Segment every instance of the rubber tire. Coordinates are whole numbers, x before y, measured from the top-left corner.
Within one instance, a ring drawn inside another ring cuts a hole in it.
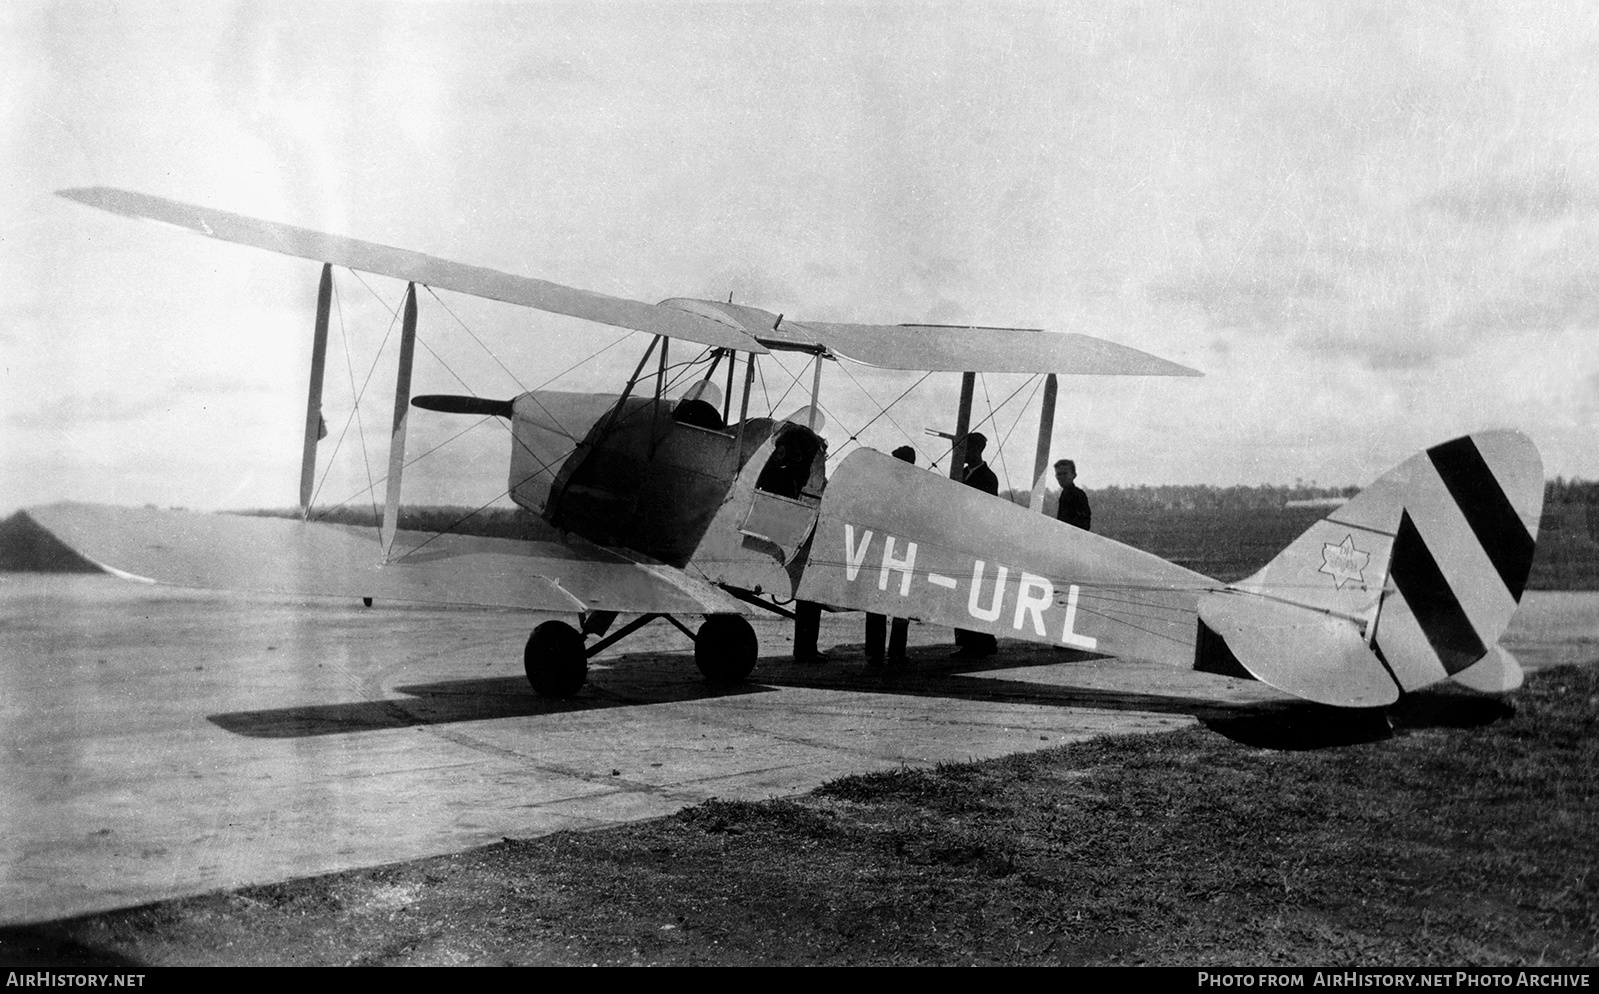
[[[527,678],[534,691],[542,697],[557,698],[570,698],[580,690],[586,679],[587,662],[584,638],[575,628],[563,622],[551,621],[537,626],[530,635],[524,651],[524,666]]]
[[[709,615],[698,631],[695,644],[695,663],[708,682],[719,684],[734,684],[745,680],[755,667],[758,656],[758,641],[752,626],[742,615]]]

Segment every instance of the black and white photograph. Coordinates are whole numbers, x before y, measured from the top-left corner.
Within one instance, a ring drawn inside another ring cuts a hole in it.
[[[1163,987],[1590,985],[1599,955],[1599,8],[1572,0],[1110,0],[1106,2],[17,0],[0,7],[0,965],[8,986],[159,986],[169,966],[1031,966],[1139,969]]]

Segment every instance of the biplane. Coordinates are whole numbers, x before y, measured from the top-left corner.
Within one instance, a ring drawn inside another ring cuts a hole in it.
[[[653,305],[440,259],[429,255],[126,191],[97,187],[60,191],[85,205],[323,264],[313,336],[298,519],[66,504],[28,510],[32,519],[86,558],[123,577],[193,587],[522,609],[548,618],[533,628],[522,653],[527,679],[538,694],[569,697],[584,685],[588,659],[650,621],[665,619],[693,639],[696,665],[711,682],[744,681],[757,663],[758,642],[744,611],[808,603],[888,615],[1101,654],[1139,658],[1264,683],[1311,701],[1347,708],[1378,707],[1446,678],[1490,693],[1518,687],[1522,669],[1498,643],[1524,593],[1544,495],[1541,458],[1528,438],[1508,429],[1472,433],[1416,454],[1320,521],[1253,576],[1230,585],[1040,514],[1057,374],[1185,376],[1195,370],[1094,336],[1023,329],[809,322],[730,302],[676,298]],[[971,427],[972,377],[979,372],[1048,373],[1030,508],[862,446],[828,470],[819,390],[824,361],[964,374],[951,470]],[[505,400],[462,395],[410,395],[419,284],[647,333],[650,343],[618,393],[530,390]],[[407,281],[383,515],[379,530],[309,520],[328,330],[331,271],[335,266]],[[510,430],[508,495],[548,529],[544,538],[508,539],[398,529],[407,424],[416,412],[501,419]],[[803,353],[813,365],[810,403],[785,417],[751,412],[751,387],[758,358],[777,351]],[[669,382],[668,350],[675,342],[699,347],[685,390]],[[693,631],[678,618],[704,617]]]

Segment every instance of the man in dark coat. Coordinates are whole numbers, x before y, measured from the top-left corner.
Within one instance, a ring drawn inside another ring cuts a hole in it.
[[[1054,465],[1056,477],[1061,487],[1060,501],[1057,511],[1057,519],[1085,531],[1091,530],[1091,510],[1086,494],[1074,484],[1077,473],[1074,461],[1069,459],[1060,459]]]
[[[966,437],[965,460],[962,482],[991,495],[998,495],[998,479],[983,459],[987,440],[983,434],[974,432]],[[955,639],[960,648],[953,654],[959,658],[985,658],[997,653],[997,639],[992,634],[956,629]]]
[[[980,433],[974,432],[967,436],[964,471],[962,479],[965,484],[992,495],[998,495],[998,479],[982,457],[986,448],[986,436]]]

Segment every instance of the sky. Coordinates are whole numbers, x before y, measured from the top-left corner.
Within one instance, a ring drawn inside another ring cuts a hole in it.
[[[1204,378],[1062,377],[1053,454],[1077,459],[1080,485],[1366,483],[1417,450],[1477,428],[1516,427],[1539,445],[1548,475],[1599,479],[1599,6],[1576,2],[1152,2],[913,4],[767,3],[21,3],[0,4],[0,512],[64,499],[201,508],[286,507],[295,503],[318,266],[98,212],[52,195],[68,186],[114,186],[352,236],[639,300],[727,297],[799,320],[967,323],[1095,334],[1204,371]],[[643,335],[442,292],[422,295],[415,391],[511,396],[530,387],[615,391],[648,343]],[[318,503],[363,502],[386,462],[401,283],[339,271]],[[880,371],[840,362],[823,373],[830,451],[915,443],[927,458],[946,452],[925,430],[952,430],[959,376]],[[406,500],[478,506],[503,499],[510,438],[496,421],[413,416]],[[1001,485],[1028,485],[1040,404],[1023,376],[984,376],[977,416],[1022,388],[983,428],[1004,445]],[[755,395],[787,412],[800,390],[780,399],[799,360],[767,360]],[[878,409],[916,384],[888,417]]]

